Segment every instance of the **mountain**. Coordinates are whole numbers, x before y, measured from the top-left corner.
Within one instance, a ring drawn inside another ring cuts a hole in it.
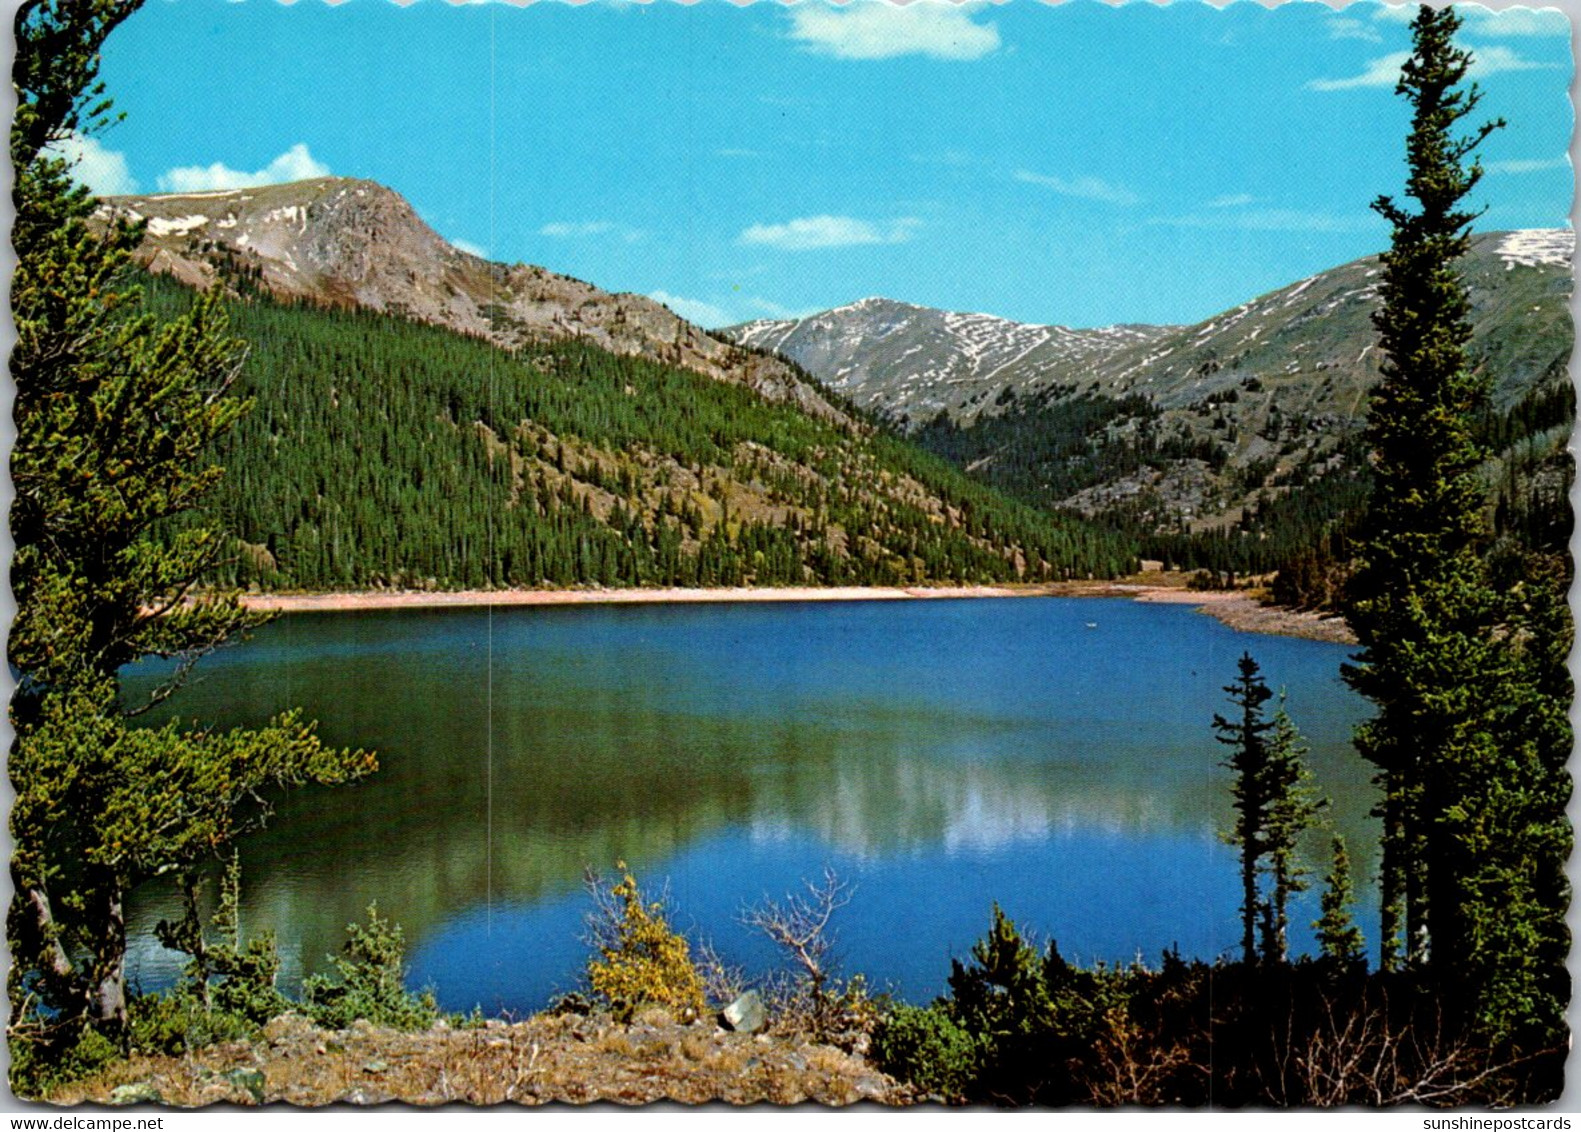
[[[848,419],[816,387],[781,361],[722,342],[646,296],[612,293],[537,266],[496,264],[455,248],[432,230],[401,195],[373,181],[331,178],[225,191],[103,198],[97,217],[102,224],[118,220],[147,223],[136,257],[149,270],[202,290],[219,283],[240,294],[261,290],[273,297],[394,314],[509,346],[575,337],[617,354],[645,357],[744,386],[773,401],[788,403],[835,423]]]
[[[728,328],[722,333],[743,344],[787,356],[865,409],[876,411],[903,425],[916,425],[944,411],[957,420],[970,420],[992,403],[992,396],[1008,386],[1034,387],[1055,382],[1102,362],[1120,352],[1158,340],[1176,328],[1126,325],[1086,330],[1019,323],[989,315],[948,312],[875,297],[798,320],[759,320]]]
[[[645,297],[613,294],[537,267],[496,265],[449,247],[394,192],[368,182],[325,179],[219,193],[106,199],[97,218],[143,225],[135,257],[148,271],[143,300],[156,314],[171,315],[193,302],[193,289],[220,290],[233,332],[249,344],[236,389],[254,404],[217,455],[226,472],[210,503],[239,543],[222,580],[266,589],[429,588],[564,585],[906,584],[1032,581],[1124,573],[1136,560],[1129,538],[1010,500],[929,454],[859,419],[793,364],[713,337]]]
[[[1378,303],[1379,261],[1369,257],[1314,275],[1191,326],[1118,326],[1089,331],[1022,324],[871,299],[796,321],[746,323],[723,332],[737,341],[775,350],[960,467],[1037,505],[1104,517],[1146,535],[1252,533],[1259,515],[1265,520],[1259,541],[1269,545],[1268,522],[1300,522],[1308,539],[1363,497],[1359,433],[1380,362],[1370,317]],[[1461,265],[1472,300],[1471,357],[1492,379],[1494,416],[1486,426],[1502,457],[1496,475],[1564,444],[1574,407],[1566,368],[1574,339],[1569,306],[1574,235],[1568,229],[1478,234]]]

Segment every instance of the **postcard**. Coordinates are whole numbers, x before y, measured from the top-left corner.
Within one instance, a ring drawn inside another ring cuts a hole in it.
[[[151,1106],[691,1103],[1102,1108],[1553,1105],[1565,1089],[1570,826],[1572,302],[1570,21],[1561,9],[1294,3],[753,3],[26,0],[15,7],[13,386],[11,1092],[28,1101]]]

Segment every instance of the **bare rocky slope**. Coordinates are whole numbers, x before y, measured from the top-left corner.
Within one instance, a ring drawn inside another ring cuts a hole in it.
[[[721,341],[644,295],[606,292],[585,282],[531,265],[494,263],[454,248],[428,226],[400,194],[369,180],[321,179],[227,191],[104,198],[97,218],[146,222],[146,234],[136,255],[149,269],[203,290],[220,283],[240,292],[255,286],[277,297],[356,307],[408,317],[507,345],[567,338],[583,339],[617,354],[641,356],[749,387],[771,401],[789,403],[830,422],[849,424],[848,418],[782,361]]]
[[[1380,263],[1370,256],[1314,275],[1190,326],[1117,326],[1084,330],[1025,324],[872,298],[795,321],[752,321],[723,331],[738,342],[779,352],[850,399],[929,442],[926,425],[948,426],[951,456],[990,480],[1012,460],[1027,466],[1019,480],[1035,494],[1046,478],[1027,449],[1059,416],[1062,407],[1084,399],[1128,400],[1130,407],[1106,414],[1084,457],[1101,466],[1106,452],[1167,440],[1172,456],[1131,465],[1075,490],[1054,487],[1038,501],[1092,514],[1144,500],[1162,525],[1220,526],[1293,480],[1311,481],[1344,470],[1347,447],[1362,426],[1368,392],[1381,375],[1371,314],[1377,309]],[[1472,362],[1491,376],[1495,410],[1506,413],[1534,392],[1564,384],[1574,336],[1569,310],[1574,232],[1544,229],[1479,234],[1461,265],[1472,299]]]

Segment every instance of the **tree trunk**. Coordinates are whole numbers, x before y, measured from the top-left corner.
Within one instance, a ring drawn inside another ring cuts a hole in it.
[[[50,974],[63,980],[71,975],[73,968],[64,948],[54,933],[54,922],[50,900],[47,892],[40,885],[27,890],[26,899],[32,911],[32,918],[38,935],[41,961],[46,961]]]
[[[97,898],[100,906],[99,940],[93,970],[89,1001],[90,1018],[106,1033],[122,1033],[127,1023],[127,1008],[125,982],[126,931],[125,927],[123,889],[117,879],[104,878],[99,886]]]
[[[1380,971],[1392,971],[1398,969],[1401,959],[1400,948],[1405,895],[1403,879],[1404,865],[1401,804],[1394,774],[1380,775],[1385,797],[1383,811],[1384,830],[1381,841],[1380,890]]]

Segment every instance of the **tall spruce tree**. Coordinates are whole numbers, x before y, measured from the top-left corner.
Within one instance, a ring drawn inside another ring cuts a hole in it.
[[[1249,965],[1257,959],[1257,925],[1266,917],[1259,884],[1260,862],[1267,848],[1267,818],[1272,799],[1269,789],[1268,733],[1275,725],[1265,717],[1264,707],[1272,695],[1255,660],[1246,652],[1238,662],[1238,679],[1223,689],[1238,712],[1229,718],[1215,713],[1213,723],[1219,741],[1233,749],[1223,765],[1236,775],[1231,790],[1236,818],[1225,840],[1239,849],[1242,892],[1242,960]]]
[[[227,336],[217,303],[206,299],[167,323],[139,314],[128,251],[139,233],[126,227],[96,233],[87,222],[94,204],[51,145],[105,126],[110,108],[97,79],[99,47],[142,0],[31,0],[18,10],[16,25],[18,110],[10,138],[16,173],[12,307],[18,335],[10,363],[16,388],[12,584],[19,609],[9,637],[9,658],[19,683],[10,709],[17,736],[10,756],[14,896],[8,917],[12,1014],[13,1064],[35,1059],[32,1051],[75,1040],[84,1023],[121,1033],[127,1018],[125,898],[135,884],[151,876],[191,869],[261,819],[268,789],[308,782],[340,782],[372,771],[371,755],[327,749],[296,716],[286,715],[259,730],[227,733],[128,727],[122,708],[117,672],[130,661],[149,654],[177,660],[168,695],[192,660],[255,622],[232,595],[204,594],[202,583],[227,546],[220,532],[190,517],[222,473],[206,457],[247,407],[228,392],[242,359],[241,345]]]
[[[1344,676],[1378,710],[1357,732],[1357,748],[1374,764],[1382,794],[1382,966],[1393,969],[1403,961],[1418,971],[1436,970],[1449,1014],[1497,1033],[1557,1030],[1563,1013],[1534,955],[1554,953],[1556,891],[1538,876],[1568,836],[1563,817],[1564,774],[1529,719],[1533,697],[1552,700],[1534,687],[1534,653],[1547,647],[1490,581],[1480,466],[1486,457],[1472,426],[1487,402],[1488,377],[1468,365],[1469,299],[1455,262],[1467,250],[1474,213],[1462,204],[1482,175],[1474,150],[1503,122],[1492,121],[1458,132],[1480,102],[1478,88],[1460,89],[1472,56],[1452,43],[1461,22],[1453,10],[1422,7],[1412,25],[1414,48],[1396,88],[1414,110],[1406,151],[1410,208],[1385,195],[1372,205],[1394,228],[1391,249],[1382,256],[1381,310],[1374,317],[1384,355],[1383,379],[1372,395],[1367,432],[1374,467],[1373,488],[1345,613],[1362,649]]]

